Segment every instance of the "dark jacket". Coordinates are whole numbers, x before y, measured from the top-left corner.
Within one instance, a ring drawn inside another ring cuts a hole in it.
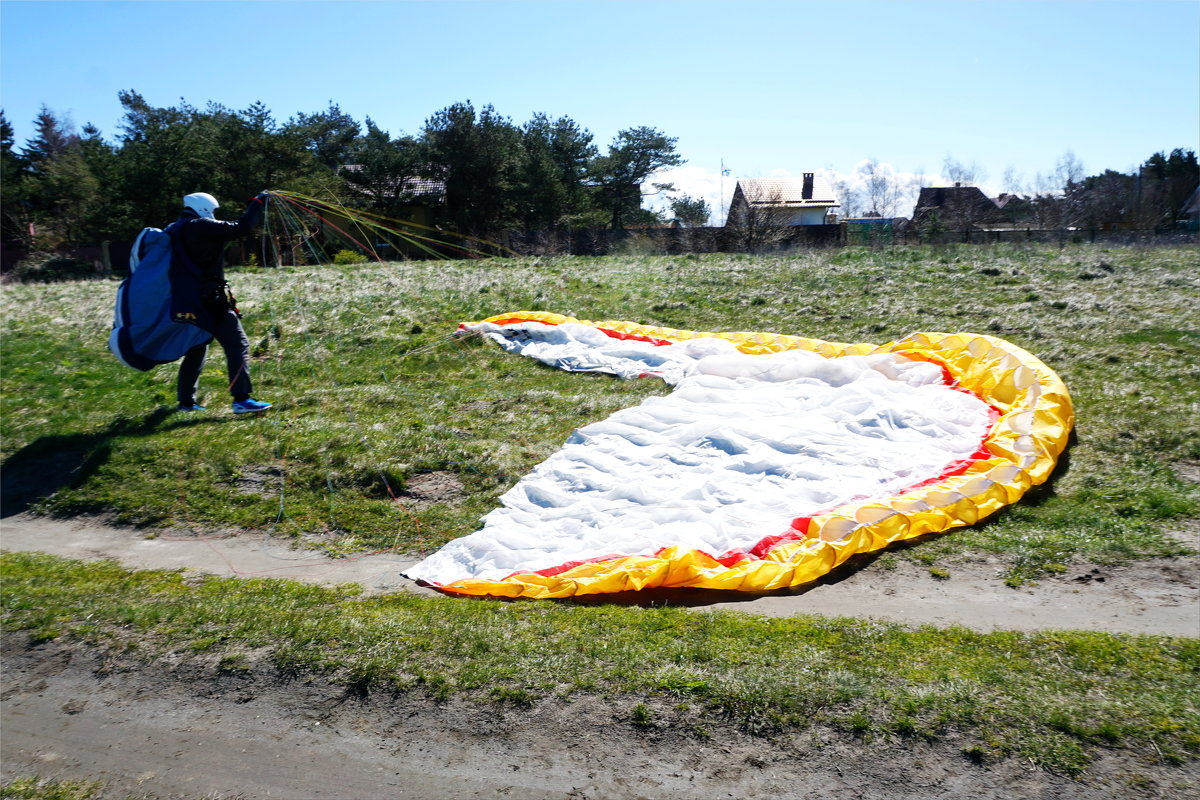
[[[173,321],[191,323],[211,333],[215,332],[215,323],[231,309],[236,310],[225,288],[224,263],[224,250],[229,241],[249,235],[261,220],[265,206],[257,196],[237,222],[229,222],[201,217],[186,208],[177,220],[164,229],[170,236],[174,252],[170,267],[171,317]]]
[[[255,198],[237,222],[200,217],[189,209],[184,210],[174,225],[184,253],[198,271],[205,296],[211,288],[219,290],[225,284],[224,263],[224,249],[229,242],[250,235],[261,221],[265,206],[259,198]]]

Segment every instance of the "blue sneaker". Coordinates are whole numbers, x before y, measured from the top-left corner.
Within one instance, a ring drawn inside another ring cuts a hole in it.
[[[195,403],[189,404],[181,404],[177,406],[176,410],[182,412],[197,412],[206,410],[205,407]]]
[[[272,404],[256,400],[252,398],[247,398],[246,400],[238,401],[233,401],[232,408],[234,414],[254,413],[264,411],[272,407]]]

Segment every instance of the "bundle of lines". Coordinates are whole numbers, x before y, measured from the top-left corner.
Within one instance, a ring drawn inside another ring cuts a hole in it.
[[[348,206],[337,201],[323,200],[289,191],[273,190],[267,213],[264,259],[277,265],[311,263],[316,264],[333,262],[339,252],[346,251],[379,262],[408,258],[478,258],[505,252],[504,248],[478,238],[388,217],[372,211]]]

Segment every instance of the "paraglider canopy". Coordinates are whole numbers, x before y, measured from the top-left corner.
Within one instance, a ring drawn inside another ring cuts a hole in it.
[[[675,385],[675,391],[577,430],[561,449],[511,488],[477,533],[456,539],[405,574],[453,593],[551,597],[667,586],[763,591],[811,582],[854,554],[879,549],[894,541],[971,524],[1009,503],[1048,477],[1073,425],[1070,399],[1060,379],[1035,357],[1007,342],[985,335],[919,333],[886,345],[842,344],[767,333],[696,333],[621,322],[592,323],[541,312],[517,312],[462,326],[464,331],[484,334],[505,348],[565,369],[607,372],[625,377],[655,375]]]

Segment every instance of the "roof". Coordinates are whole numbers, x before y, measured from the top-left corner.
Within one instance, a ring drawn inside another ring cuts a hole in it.
[[[917,203],[918,207],[937,207],[955,204],[971,203],[996,207],[997,203],[986,196],[981,189],[975,186],[966,186],[956,185],[952,187],[921,187]]]
[[[979,187],[956,185],[952,187],[924,187],[920,189],[913,216],[914,223],[920,224],[932,212],[943,210],[976,223],[1004,221],[1002,206],[1016,198],[1006,197],[1002,204],[987,197]]]
[[[806,178],[739,178],[738,185],[749,204],[785,208],[826,208],[840,205],[829,183],[821,176],[813,175],[811,196],[807,198],[803,197]]]
[[[396,194],[401,194],[419,198],[433,199],[440,202],[444,199],[446,188],[445,181],[441,179],[419,176],[405,176],[387,182],[387,189]],[[363,169],[362,165],[356,164],[349,164],[339,167],[340,172],[353,173],[360,173]]]
[[[1194,215],[1200,213],[1200,186],[1198,186],[1191,194],[1181,210],[1184,215]]]

